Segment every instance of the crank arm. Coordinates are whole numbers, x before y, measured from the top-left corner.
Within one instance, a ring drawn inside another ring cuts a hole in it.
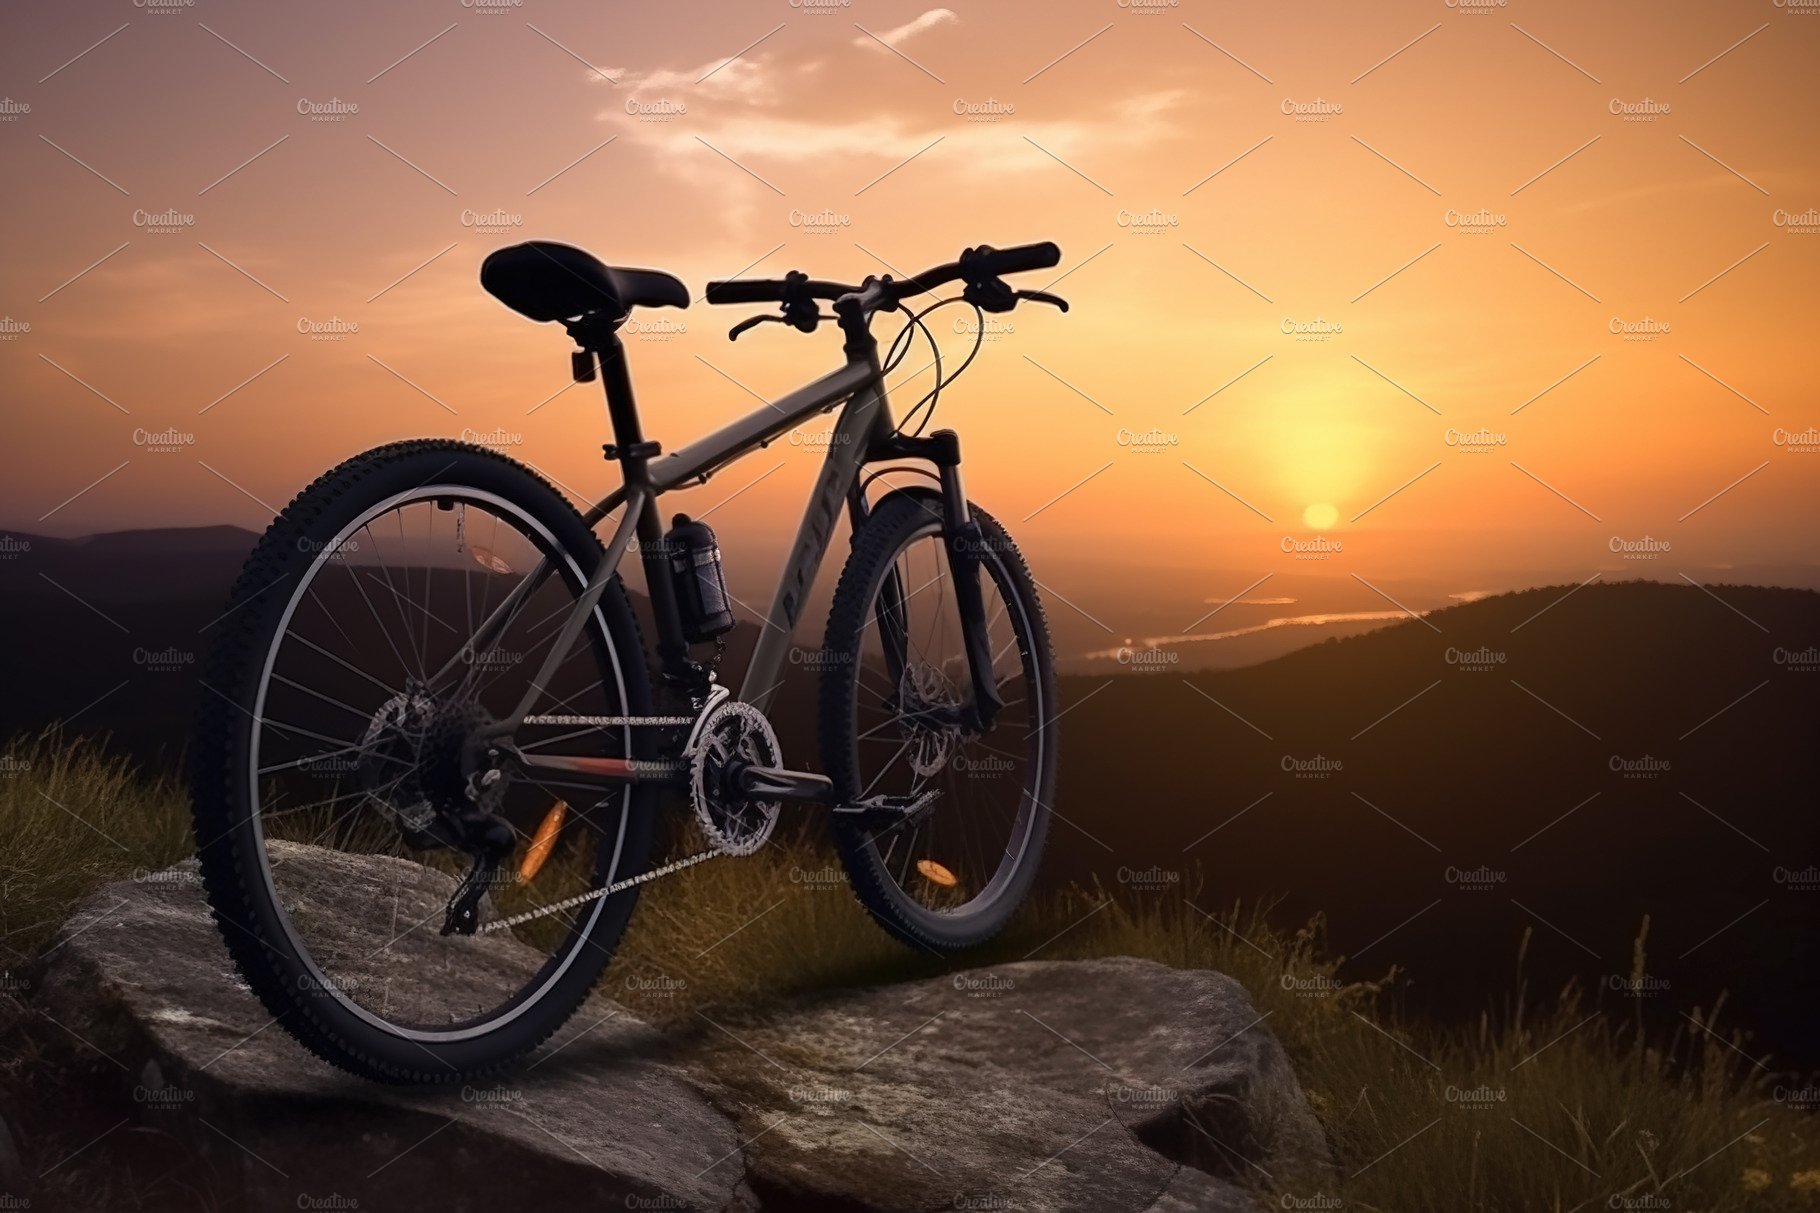
[[[826,803],[833,799],[833,784],[829,778],[816,773],[737,762],[728,763],[725,778],[745,796],[761,800],[787,800]]]

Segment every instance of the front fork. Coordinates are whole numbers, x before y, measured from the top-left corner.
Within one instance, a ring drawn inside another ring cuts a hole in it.
[[[893,435],[874,443],[869,459],[920,458],[935,465],[941,488],[943,545],[954,581],[956,601],[973,692],[972,719],[966,723],[977,732],[989,731],[1004,703],[998,688],[980,578],[982,559],[986,542],[981,528],[971,514],[961,474],[958,434],[944,428],[924,438]],[[907,655],[908,600],[896,565],[887,570],[882,585],[878,621],[887,669],[893,687],[901,687]],[[853,499],[853,529],[856,534],[868,508],[857,487]]]

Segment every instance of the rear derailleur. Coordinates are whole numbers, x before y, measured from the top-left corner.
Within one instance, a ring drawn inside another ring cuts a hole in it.
[[[500,747],[483,739],[492,717],[470,698],[437,698],[422,686],[409,686],[376,711],[363,737],[357,767],[369,796],[398,828],[406,844],[418,852],[446,848],[468,855],[472,863],[448,901],[440,934],[473,935],[478,927],[480,899],[496,884],[500,865],[514,850],[516,831],[497,811],[503,801],[506,782]]]

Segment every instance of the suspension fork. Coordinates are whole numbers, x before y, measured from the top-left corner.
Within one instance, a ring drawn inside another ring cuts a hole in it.
[[[955,595],[973,692],[973,726],[982,732],[989,731],[1004,705],[996,677],[980,578],[986,538],[969,508],[961,472],[958,434],[945,428],[921,439],[894,435],[876,442],[869,458],[921,458],[935,465],[939,475],[944,549],[955,584]],[[906,654],[907,599],[896,567],[889,569],[881,589],[880,632],[894,687],[899,686]]]
[[[886,569],[874,618],[879,630],[891,701],[895,702],[902,680],[907,658],[907,603],[899,570],[895,563]],[[870,514],[870,508],[857,478],[849,498],[850,533],[857,537]]]
[[[980,581],[981,561],[985,542],[983,532],[971,515],[961,477],[957,452],[955,462],[941,468],[944,516],[943,537],[955,584],[955,595],[973,685],[975,725],[982,732],[989,732],[1004,703],[998,688]]]

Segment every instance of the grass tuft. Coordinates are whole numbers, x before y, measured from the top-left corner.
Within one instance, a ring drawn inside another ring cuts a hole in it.
[[[0,943],[9,966],[25,963],[41,951],[77,901],[103,884],[164,867],[193,852],[187,794],[174,777],[145,777],[126,758],[108,755],[100,739],[66,740],[58,728],[16,738],[0,754],[0,907]]]

